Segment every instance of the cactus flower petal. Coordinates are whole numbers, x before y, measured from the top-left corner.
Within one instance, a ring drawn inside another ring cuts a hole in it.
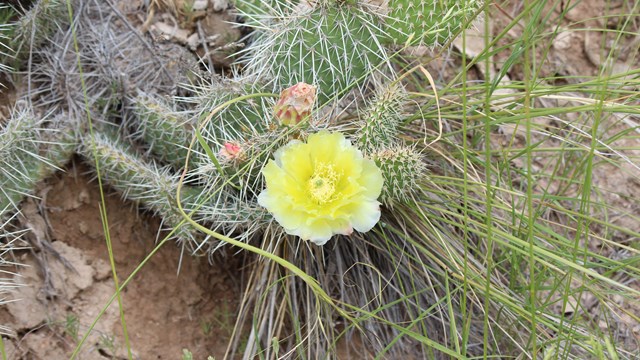
[[[273,159],[263,168],[262,173],[265,179],[266,187],[258,197],[258,203],[272,213],[275,219],[285,230],[288,234],[295,235],[323,246],[335,234],[349,235],[355,230],[365,232],[371,230],[380,219],[380,204],[377,200],[382,190],[383,182],[382,174],[373,161],[364,158],[361,152],[357,149],[340,133],[332,133],[323,131],[309,136],[307,143],[293,141],[278,150]]]

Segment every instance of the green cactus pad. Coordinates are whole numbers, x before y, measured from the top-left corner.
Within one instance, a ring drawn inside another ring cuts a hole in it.
[[[207,121],[202,131],[205,139],[211,142],[211,146],[220,148],[226,141],[240,141],[265,132],[274,125],[273,110],[275,99],[270,97],[254,97],[249,99],[233,101],[243,96],[261,92],[257,85],[246,82],[238,81],[224,80],[209,85],[198,90],[198,96],[194,98],[197,104],[195,117],[199,120],[196,126],[201,126],[203,121]]]
[[[246,24],[250,26],[257,26],[262,23],[284,16],[291,12],[293,8],[297,5],[299,1],[293,0],[235,0],[233,3],[235,7],[242,16]]]
[[[160,212],[172,209],[168,201],[176,195],[177,183],[175,176],[171,174],[168,168],[161,168],[154,163],[142,161],[139,156],[114,134],[98,132],[94,136],[88,135],[84,139],[80,151],[89,161],[96,162],[99,166],[102,175],[114,188],[123,192],[131,200],[142,203]]]
[[[66,0],[40,0],[35,2],[27,12],[16,21],[15,26],[14,35],[11,45],[16,52],[15,59],[24,60],[32,49],[37,48],[51,41],[50,37],[58,30],[62,27],[68,26],[68,13]]]
[[[247,55],[247,64],[246,73],[259,78],[267,83],[272,91],[277,93],[299,82],[303,82],[318,86],[318,99],[320,105],[339,95],[342,91],[354,87],[363,87],[364,79],[381,63],[387,59],[386,53],[377,40],[380,34],[377,17],[355,6],[333,5],[301,10],[273,27],[273,31],[259,34]]]
[[[393,85],[380,88],[373,99],[361,115],[360,125],[356,133],[356,136],[361,149],[367,153],[371,153],[377,149],[390,146],[396,142],[401,120],[400,112],[407,97],[404,89],[398,85]]]
[[[122,193],[127,199],[141,204],[161,216],[170,229],[177,227],[183,218],[178,211],[176,197],[178,185],[177,177],[167,168],[158,167],[154,162],[143,162],[138,155],[114,134],[106,132],[97,132],[92,136],[87,134],[80,148],[80,153],[91,163],[96,163],[100,169],[100,175],[114,188]],[[195,231],[190,226],[186,225],[179,228],[176,233],[176,237],[181,240],[188,240],[188,244],[194,242]],[[186,187],[183,191],[182,202],[187,209],[192,206],[199,191]]]
[[[454,0],[390,0],[388,5],[389,13],[386,19],[388,38],[390,42],[400,45],[407,43],[413,34],[412,45],[420,45],[433,46],[445,43],[461,32],[462,28],[482,4],[482,0],[468,0],[464,1]]]
[[[381,197],[381,202],[388,206],[392,206],[397,203],[406,202],[413,190],[419,188],[417,185],[418,180],[424,175],[425,167],[420,154],[413,147],[399,146],[388,148],[375,151],[371,156],[381,170],[384,178],[384,185]]]
[[[146,95],[140,95],[133,100],[133,108],[134,112],[137,116],[137,128],[133,136],[136,140],[144,141],[147,145],[151,153],[158,159],[172,165],[176,168],[182,168],[187,158],[188,146],[193,136],[193,132],[188,123],[187,119],[184,118],[160,98]]]
[[[11,212],[17,208],[17,204],[27,195],[33,194],[37,183],[43,180],[62,167],[72,156],[77,144],[73,122],[67,119],[67,114],[63,113],[51,118],[37,119],[33,113],[25,109],[19,109],[12,112],[11,117],[4,128],[0,130],[0,212],[7,211]]]

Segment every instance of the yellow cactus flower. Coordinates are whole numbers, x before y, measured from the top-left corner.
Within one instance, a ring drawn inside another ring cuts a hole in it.
[[[322,131],[308,137],[307,143],[295,140],[276,151],[274,158],[262,170],[267,188],[258,196],[258,203],[272,213],[275,219],[285,230],[288,234],[295,235],[323,246],[334,234],[350,235],[354,229],[360,232],[368,232],[380,220],[380,204],[377,200],[381,192],[383,183],[382,173],[373,161],[364,158],[360,150],[356,149],[341,133]]]

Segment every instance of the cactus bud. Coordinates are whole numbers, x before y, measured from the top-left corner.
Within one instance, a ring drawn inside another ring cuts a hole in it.
[[[219,153],[220,157],[226,162],[243,160],[244,156],[244,150],[238,143],[226,142],[222,148]]]
[[[372,158],[381,170],[384,178],[384,185],[380,201],[389,207],[396,203],[408,201],[410,193],[419,187],[417,182],[423,175],[426,169],[419,153],[413,147],[400,146],[396,147],[381,149],[372,154]]]
[[[296,125],[309,116],[313,107],[316,97],[316,87],[302,82],[301,82],[282,91],[279,99],[274,108],[274,114],[281,124],[289,126]]]

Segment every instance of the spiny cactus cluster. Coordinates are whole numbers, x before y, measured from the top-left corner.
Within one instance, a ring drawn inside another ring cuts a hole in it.
[[[11,70],[11,66],[5,61],[13,56],[13,50],[10,44],[13,36],[12,32],[13,26],[8,20],[14,15],[12,9],[7,6],[0,5],[0,72],[6,72]],[[0,81],[0,86],[3,86],[1,82]]]
[[[148,94],[139,88],[151,77],[150,72],[138,71],[144,67],[129,58],[133,51],[145,52],[144,46],[119,48],[116,44],[133,43],[130,33],[106,24],[84,22],[84,31],[78,31],[79,43],[90,43],[98,37],[114,43],[102,45],[102,53],[107,49],[115,54],[100,53],[87,44],[80,51],[82,70],[94,76],[85,77],[90,108],[98,120],[103,120],[104,111],[111,111],[124,101],[131,110],[127,115],[134,119],[134,124],[123,124],[122,137],[146,150],[151,159],[178,169],[184,164],[194,128],[212,109],[234,98],[258,92],[278,92],[298,82],[304,82],[318,86],[318,104],[323,106],[329,99],[340,100],[350,88],[365,89],[365,80],[378,79],[373,85],[379,89],[367,108],[360,113],[361,127],[353,136],[367,154],[378,153],[378,159],[387,158],[394,153],[410,154],[411,150],[385,149],[396,142],[403,105],[404,92],[401,86],[380,84],[380,78],[370,76],[380,70],[386,72],[385,78],[394,78],[385,44],[404,44],[411,29],[423,36],[420,42],[432,45],[448,40],[480,5],[480,1],[467,1],[465,5],[450,1],[391,1],[383,7],[360,1],[320,1],[313,3],[290,1],[257,2],[239,0],[235,4],[250,25],[256,28],[250,44],[243,52],[244,71],[237,80],[216,82],[199,87],[189,102],[198,102],[193,106],[183,103],[184,110],[176,110],[176,103],[155,93],[167,91],[160,80],[151,83],[156,85]],[[41,46],[48,40],[64,40],[70,45],[65,1],[38,1],[17,23],[14,44],[21,55],[33,48],[32,57],[39,58],[31,79],[36,85],[48,86],[53,90],[44,94],[43,86],[37,87],[43,94],[33,106],[40,107],[63,104],[71,108],[69,116],[75,118],[83,116],[86,98],[80,88],[78,68],[70,79],[61,80],[61,66],[73,62],[66,53]],[[276,125],[272,116],[274,101],[269,98],[256,98],[232,104],[221,109],[207,122],[202,134],[216,152],[230,141],[259,155],[256,148]],[[196,171],[212,162],[200,147],[194,148]],[[338,118],[320,120],[320,127],[340,125]],[[95,4],[74,7],[78,13],[90,13]],[[106,55],[114,59],[107,64],[99,60]],[[23,146],[10,145],[8,140],[3,147],[19,149]],[[81,123],[76,131],[81,135],[86,130]],[[139,78],[122,78],[140,73]],[[7,124],[5,133],[14,133]],[[137,184],[137,180],[131,179],[130,184]],[[104,37],[105,31],[114,35]],[[434,28],[437,32],[422,30]]]
[[[389,0],[388,6],[389,12],[385,20],[389,38],[396,43],[402,44],[414,38],[413,42],[422,45],[432,46],[445,43],[452,39],[452,35],[460,32],[469,18],[476,12],[481,2],[476,0],[435,0],[431,1],[417,0]]]
[[[29,55],[32,50],[40,47],[47,42],[50,37],[62,27],[68,26],[68,18],[66,5],[64,0],[50,0],[48,1],[38,1],[34,3],[30,10],[18,19],[15,25],[15,30],[12,45],[15,51],[18,55],[18,61],[23,59]],[[55,19],[55,21],[50,20]]]
[[[359,143],[366,152],[372,152],[380,148],[388,147],[398,142],[398,135],[402,120],[402,114],[400,113],[405,106],[406,96],[405,90],[398,85],[391,85],[383,88],[381,87],[362,113],[356,134]]]
[[[21,94],[22,103],[32,107],[17,106],[0,133],[0,213],[7,215],[15,209],[23,196],[32,194],[36,183],[64,164],[77,151],[112,188],[161,216],[168,228],[178,227],[183,218],[178,210],[176,193],[181,173],[189,160],[180,203],[197,221],[216,231],[253,244],[288,259],[333,290],[342,287],[335,273],[344,274],[347,269],[328,269],[314,264],[326,255],[287,235],[256,199],[264,187],[261,171],[279,147],[323,129],[342,132],[370,159],[374,160],[382,171],[385,183],[381,200],[384,205],[396,206],[409,199],[425,169],[420,151],[400,136],[405,125],[403,115],[408,95],[397,80],[389,54],[410,42],[432,46],[452,39],[482,2],[393,0],[383,7],[364,1],[264,1],[237,0],[235,4],[246,24],[254,29],[247,46],[240,54],[241,75],[191,85],[188,97],[174,97],[176,82],[187,78],[189,69],[171,67],[177,61],[155,53],[142,34],[135,33],[114,10],[98,0],[72,0],[77,39],[70,35],[64,1],[39,1],[18,23],[19,53],[27,52],[35,64],[28,79],[33,91]],[[296,279],[280,282],[280,270],[259,262],[255,269],[269,269],[269,275],[252,277],[258,292],[248,295],[261,327],[252,330],[255,343],[249,347],[250,357],[289,328],[264,328],[273,315],[281,319],[289,308],[313,307],[300,312],[303,323],[313,323],[315,310],[324,321],[333,322],[331,310],[310,300],[314,295]],[[336,240],[335,253],[356,263],[388,261],[380,268],[384,275],[415,287],[410,274],[394,274],[398,266],[385,250],[385,235],[371,234]],[[281,122],[274,114],[277,94],[300,81],[317,88],[317,99],[303,121]],[[223,245],[185,225],[174,234],[194,253],[209,253]],[[295,330],[309,343],[308,354],[326,354],[333,335],[328,338],[320,326]],[[371,342],[381,349],[398,334],[385,325],[368,319],[362,325],[384,340]],[[378,300],[392,302],[402,298],[404,285],[385,291]],[[403,309],[389,308],[383,311],[388,318],[415,311],[411,302],[402,302]],[[381,284],[361,284],[360,289],[373,297]],[[352,288],[332,294],[348,304]],[[277,296],[262,299],[263,291],[277,291]],[[259,315],[266,300],[272,313]],[[190,55],[182,48],[179,63]],[[295,346],[295,336],[287,338],[288,346]],[[287,306],[283,299],[286,295],[295,297]],[[93,132],[88,131],[88,116],[93,122]],[[246,308],[242,315],[248,318],[253,310]]]
[[[12,116],[0,131],[0,160],[2,167],[0,174],[0,211],[15,210],[24,196],[32,194],[36,184],[49,176],[57,169],[61,169],[74,152],[75,145],[74,132],[76,124],[63,113],[53,116],[45,114],[36,114],[23,103],[18,103],[14,109]]]
[[[0,5],[0,72],[9,75],[9,69],[15,67],[19,70],[22,65],[34,63],[34,56],[44,45],[53,40],[54,35],[68,28],[69,19],[65,0],[34,1],[27,12],[23,6],[17,7]]]
[[[268,1],[236,0],[235,5],[247,20],[247,24],[256,30],[251,45],[243,52],[247,70],[244,75],[262,80],[266,88],[274,92],[302,81],[319,86],[319,100],[321,104],[331,100],[339,99],[350,89],[354,88],[362,91],[373,74],[393,78],[393,68],[389,61],[388,46],[425,45],[431,47],[445,43],[459,33],[481,5],[481,0],[454,1],[450,0],[393,0],[377,6],[368,1],[354,1],[321,0],[312,2],[277,0]]]

